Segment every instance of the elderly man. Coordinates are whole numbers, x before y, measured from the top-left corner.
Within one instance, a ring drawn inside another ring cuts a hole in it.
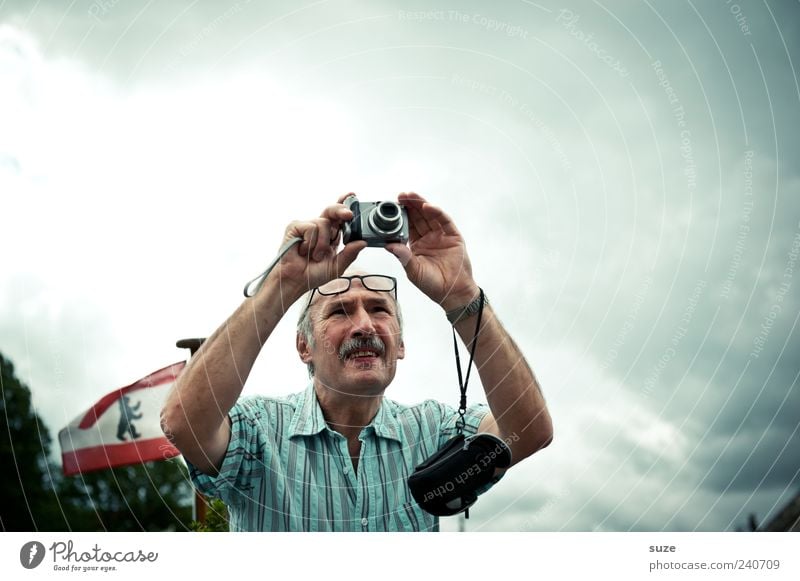
[[[204,493],[221,498],[229,506],[231,530],[368,531],[439,530],[438,518],[422,510],[411,495],[406,481],[416,466],[438,450],[455,432],[459,415],[453,408],[430,400],[415,406],[403,406],[383,397],[394,377],[396,361],[404,357],[401,317],[394,278],[347,269],[366,246],[364,241],[350,242],[337,254],[342,224],[353,216],[341,197],[315,220],[290,223],[284,240],[299,237],[303,241],[285,255],[253,298],[248,298],[205,343],[182,372],[162,411],[162,427],[188,462],[194,483]],[[553,427],[539,386],[523,356],[488,304],[483,309],[474,358],[490,406],[472,405],[464,416],[463,433],[487,432],[503,439],[510,447],[514,464],[551,443]],[[475,300],[482,294],[473,276],[463,239],[450,217],[415,193],[401,194],[397,200],[408,209],[410,244],[389,244],[385,248],[399,259],[410,281],[456,320],[455,329],[468,347],[476,337]],[[305,301],[296,339],[297,352],[310,371],[311,383],[305,391],[284,398],[238,397],[257,355],[288,308],[301,297]]]

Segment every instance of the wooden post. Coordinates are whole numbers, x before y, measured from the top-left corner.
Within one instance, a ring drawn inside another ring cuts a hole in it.
[[[192,519],[203,524],[206,522],[207,510],[207,503],[203,495],[196,489],[194,489],[194,498]],[[175,343],[178,348],[186,348],[190,350],[190,355],[193,356],[205,340],[205,338],[188,338],[179,340]]]

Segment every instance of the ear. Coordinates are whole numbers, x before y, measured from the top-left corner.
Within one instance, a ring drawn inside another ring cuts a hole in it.
[[[402,339],[398,347],[398,353],[397,358],[399,359],[403,359],[405,355],[405,349],[404,342]]]
[[[303,363],[308,364],[311,360],[311,350],[309,345],[302,333],[296,333],[296,347],[300,358]]]

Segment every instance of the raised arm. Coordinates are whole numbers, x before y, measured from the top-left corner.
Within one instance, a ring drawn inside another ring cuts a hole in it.
[[[553,436],[552,421],[538,383],[528,363],[516,344],[497,318],[491,307],[484,308],[475,356],[475,362],[492,412],[483,419],[479,429],[496,435],[506,440],[511,449],[514,464],[550,444]],[[475,337],[476,315],[456,324],[456,330],[468,348]]]
[[[538,383],[527,361],[495,315],[491,305],[484,308],[475,356],[475,361],[491,411],[481,423],[480,430],[492,433],[506,440],[511,449],[514,464],[551,443],[553,432],[552,422]],[[472,271],[464,240],[450,217],[441,209],[428,203],[419,195],[412,193],[399,195],[399,201],[408,209],[410,226],[410,247],[397,244],[387,245],[387,250],[393,253],[404,266],[409,280],[446,311],[465,307],[479,295],[479,288],[472,275]],[[477,315],[457,322],[456,331],[469,348],[474,338]]]
[[[349,243],[340,253],[336,254],[341,223],[353,217],[351,211],[339,203],[325,209],[320,218],[302,222],[293,222],[287,227],[284,242],[298,236],[304,240],[291,249],[275,267],[255,296],[244,300],[236,310],[204,343],[180,375],[161,412],[161,425],[165,434],[189,461],[204,473],[215,475],[222,465],[230,438],[230,422],[228,414],[240,395],[245,382],[261,349],[289,307],[309,289],[318,286],[343,273],[365,246],[363,242]]]

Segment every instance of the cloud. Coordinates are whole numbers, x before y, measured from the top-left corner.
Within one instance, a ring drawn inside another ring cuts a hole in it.
[[[9,219],[3,226],[4,276],[0,279],[2,347],[34,389],[34,400],[53,431],[100,395],[183,356],[172,346],[178,337],[208,335],[238,306],[241,286],[268,264],[290,219],[312,217],[347,190],[373,200],[411,189],[427,195],[453,216],[467,241],[476,277],[541,380],[556,426],[554,445],[514,469],[476,506],[469,526],[486,530],[714,530],[734,527],[748,512],[771,513],[796,480],[797,262],[792,258],[798,231],[796,148],[797,84],[788,60],[798,39],[786,25],[796,8],[748,8],[751,36],[723,9],[698,7],[701,17],[674,5],[615,8],[618,21],[588,1],[568,7],[579,19],[571,25],[550,7],[464,4],[440,17],[403,15],[395,4],[309,5],[204,2],[139,9],[130,3],[80,4],[74,11],[46,1],[32,11],[24,3],[6,5],[0,45],[0,185]],[[409,404],[430,397],[454,404],[457,396],[449,330],[440,310],[406,282],[393,256],[372,250],[363,254],[364,267],[399,275],[408,353],[387,396]],[[280,395],[301,389],[306,376],[293,351],[294,311],[275,329],[244,391]],[[627,77],[603,63],[599,50],[625,64]],[[476,378],[470,389],[471,402],[484,399]]]

